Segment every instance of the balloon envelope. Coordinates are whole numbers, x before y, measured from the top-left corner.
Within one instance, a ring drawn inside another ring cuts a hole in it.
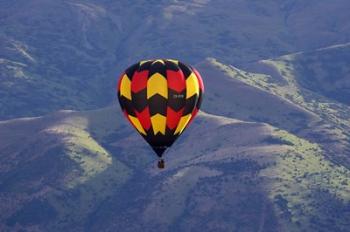
[[[204,90],[203,82],[197,70],[190,66],[176,60],[164,59],[152,60],[141,61],[131,66],[125,70],[120,77],[117,89],[119,102],[125,116],[134,127],[150,145],[160,158],[164,151],[174,143],[197,113],[200,107]]]

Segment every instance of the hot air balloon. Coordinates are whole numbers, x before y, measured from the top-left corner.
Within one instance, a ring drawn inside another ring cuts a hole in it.
[[[124,115],[133,126],[152,148],[159,157],[158,164],[158,168],[164,168],[164,161],[162,158],[164,151],[171,146],[174,142],[183,132],[196,115],[200,107],[204,90],[203,82],[200,75],[196,69],[177,60],[165,59],[158,59],[154,60],[147,60],[141,61],[131,66],[125,70],[120,77],[117,89],[118,93],[118,99]]]

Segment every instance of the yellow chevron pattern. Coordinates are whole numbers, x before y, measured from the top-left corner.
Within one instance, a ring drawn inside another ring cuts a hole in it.
[[[192,115],[191,114],[187,114],[189,115],[182,116],[174,133],[175,134],[177,134],[182,133],[182,132],[185,128],[189,121]]]
[[[191,97],[196,94],[199,95],[199,84],[197,79],[194,73],[192,72],[188,78],[186,80],[186,99],[187,99]]]
[[[130,120],[134,126],[139,132],[140,133],[144,135],[146,135],[146,133],[143,128],[139,120],[137,120],[139,119],[130,115],[128,115],[128,116]]]
[[[167,59],[167,61],[169,61],[177,65],[179,64],[179,61],[177,60],[171,59]]]
[[[129,78],[128,78],[126,74],[124,74],[121,81],[120,90],[120,95],[123,96],[128,99],[131,100],[131,82]]]
[[[159,132],[164,135],[165,135],[166,127],[166,117],[160,114],[157,114],[151,117],[151,122],[154,134],[155,135]]]
[[[167,99],[168,97],[168,90],[167,81],[165,77],[158,73],[154,73],[149,79],[147,83],[147,100],[156,94],[158,94],[162,96]]]
[[[171,59],[154,59],[152,60],[145,60],[133,65],[126,69],[122,75],[118,84],[118,100],[125,115],[132,125],[152,147],[158,156],[162,157],[164,151],[173,144],[173,143],[185,129],[196,114],[200,107],[204,90],[204,85],[203,88],[201,78],[194,68],[179,61]],[[181,94],[185,92],[185,96],[180,95],[173,98],[167,95],[181,88]],[[139,73],[141,70],[146,72]]]

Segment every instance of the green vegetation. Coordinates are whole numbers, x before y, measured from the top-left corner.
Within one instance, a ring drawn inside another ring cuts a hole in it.
[[[276,129],[273,133],[276,139],[270,138],[265,141],[268,142],[282,144],[287,147],[286,151],[274,155],[273,161],[274,165],[268,167],[261,171],[261,176],[270,179],[267,189],[271,200],[275,203],[275,209],[285,230],[300,231],[303,227],[315,231],[319,231],[324,229],[335,230],[346,230],[348,223],[345,216],[346,208],[350,203],[350,179],[348,149],[349,149],[350,107],[334,100],[322,92],[315,92],[299,79],[308,77],[307,73],[300,73],[300,66],[312,65],[307,63],[302,53],[285,56],[271,60],[260,61],[257,66],[268,66],[278,71],[264,74],[247,72],[234,67],[223,64],[214,59],[208,59],[209,63],[227,76],[244,83],[263,92],[274,95],[278,98],[284,99],[287,104],[297,106],[301,111],[308,112],[314,116],[310,118],[304,118],[305,127],[296,130],[299,123],[290,119],[287,125],[283,123],[282,118],[274,118],[269,112],[279,112],[275,104],[275,111],[265,111],[266,118],[259,118],[263,121],[286,130]],[[313,64],[318,57],[324,55],[321,50],[304,56],[313,56]],[[330,72],[329,65],[317,64],[319,71]],[[248,115],[258,115],[262,112],[252,111]],[[331,220],[333,227],[323,222]],[[298,114],[292,113],[290,117],[295,118]],[[341,59],[334,66],[345,61]],[[337,220],[329,219],[337,216]],[[328,206],[328,202],[333,206]],[[252,96],[251,92],[247,95]]]
[[[88,0],[84,2],[54,2],[46,1],[38,3],[34,1],[6,3],[0,3],[0,13],[4,15],[0,28],[0,41],[2,45],[0,49],[0,120],[28,116],[36,116],[63,109],[84,110],[107,106],[115,97],[114,88],[118,74],[132,63],[145,58],[165,57],[181,59],[194,65],[207,57],[216,57],[226,63],[240,64],[267,57],[276,57],[291,51],[316,48],[334,42],[334,25],[328,25],[324,15],[337,15],[337,11],[345,12],[345,9],[334,8],[331,3],[315,3],[312,8],[313,14],[301,13],[312,9],[302,3],[282,3],[273,1],[257,2],[243,1],[234,3],[229,1],[217,2],[213,8],[210,1],[162,2],[141,0],[131,5],[128,0],[121,0],[117,2]],[[334,23],[340,28],[347,28],[347,21],[343,18],[336,18]],[[339,41],[346,40],[350,33],[344,30],[336,34]],[[300,24],[298,20],[305,20],[306,24]],[[304,9],[300,12],[294,12],[295,9]],[[316,23],[313,18],[320,18]],[[330,12],[324,13],[327,8]]]
[[[343,153],[350,145],[349,137],[350,123],[349,117],[350,113],[350,107],[311,90],[299,84],[299,79],[308,75],[306,74],[297,74],[293,65],[296,61],[298,57],[302,57],[303,53],[283,56],[273,60],[263,60],[258,65],[266,65],[276,70],[278,74],[259,74],[246,72],[232,66],[222,64],[214,59],[209,59],[210,64],[222,71],[226,75],[232,78],[237,79],[253,87],[273,95],[284,100],[288,104],[295,105],[289,107],[297,107],[299,111],[290,112],[282,116],[278,112],[280,111],[275,104],[272,106],[273,110],[266,108],[264,113],[267,117],[261,119],[263,121],[293,133],[296,131],[302,131],[311,128],[303,136],[307,139],[313,142],[319,143],[326,152],[326,154],[335,152],[338,156],[330,155],[326,155],[335,162],[346,166],[350,166],[349,157]],[[260,111],[253,110],[249,113],[250,117],[254,115],[260,115]],[[326,66],[319,65],[325,72],[329,71]],[[311,115],[311,117],[305,117],[305,113]],[[323,55],[316,52],[318,57]],[[273,115],[279,115],[277,118]]]
[[[161,186],[157,186],[159,189],[155,196],[152,200],[154,203],[148,206],[145,213],[146,215],[146,221],[151,222],[155,220],[161,224],[169,225],[173,223],[179,217],[180,217],[186,207],[186,200],[189,195],[196,187],[198,183],[200,178],[217,176],[220,172],[213,170],[208,169],[204,167],[188,167],[179,170],[173,175],[163,181]],[[152,213],[154,212],[159,212],[156,214]]]
[[[55,223],[51,226],[58,230],[72,223],[78,224],[86,218],[102,201],[111,196],[121,189],[131,176],[132,172],[127,166],[111,156],[91,135],[94,131],[88,128],[90,122],[89,117],[81,116],[85,114],[75,114],[58,124],[48,129],[50,132],[61,136],[65,146],[65,153],[74,163],[71,170],[66,176],[60,190],[54,192],[48,196],[49,202],[55,209],[58,215]],[[104,125],[113,125],[104,121]],[[116,130],[117,126],[111,128]],[[71,194],[73,197],[66,197]],[[91,112],[86,115],[91,115]]]
[[[332,1],[231,1],[209,1],[157,1],[141,0],[131,4],[129,0],[111,1],[73,1],[0,1],[0,120],[51,114],[35,118],[24,118],[0,122],[0,231],[235,231],[347,231],[349,227],[350,183],[350,163],[349,44],[342,44],[316,49],[331,43],[347,41],[350,34],[346,0]],[[203,104],[204,111],[166,155],[166,170],[155,170],[151,150],[131,128],[116,107],[93,110],[115,102],[115,87],[118,75],[124,68],[141,59],[157,57],[176,58],[195,65],[207,57],[216,57],[198,65],[207,86]],[[63,109],[84,110],[79,112],[71,111],[52,112]],[[280,56],[290,51],[309,51]]]
[[[284,220],[286,228],[290,228],[290,223],[294,224],[295,228],[302,228],[301,225],[305,228],[315,228],[322,229],[318,223],[328,219],[332,216],[330,211],[322,211],[323,203],[319,197],[320,192],[327,192],[329,200],[337,199],[345,206],[350,203],[350,185],[348,184],[350,180],[350,171],[343,167],[335,165],[325,158],[319,145],[307,141],[285,131],[276,129],[274,133],[276,137],[284,141],[287,141],[292,144],[285,153],[276,155],[275,159],[276,165],[267,168],[261,172],[261,175],[274,179],[271,184],[267,189],[270,194],[270,198],[276,202],[276,209]],[[347,219],[342,216],[335,223],[334,228],[341,230],[346,230]],[[280,204],[281,200],[286,201],[283,206]],[[288,213],[288,218],[282,215]]]

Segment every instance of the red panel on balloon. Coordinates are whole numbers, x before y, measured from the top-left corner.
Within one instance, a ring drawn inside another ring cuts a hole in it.
[[[186,85],[184,75],[182,71],[181,70],[175,71],[171,70],[167,70],[167,80],[168,88],[170,88],[175,91],[179,92],[183,91],[186,87]]]
[[[148,130],[151,126],[150,114],[149,109],[147,106],[141,113],[140,111],[140,113],[135,110],[136,115],[142,126],[145,130]]]
[[[139,72],[137,71],[135,72],[132,78],[131,87],[132,92],[136,93],[146,88],[147,86],[147,82],[149,71],[147,70],[146,70]]]
[[[175,129],[177,127],[178,123],[179,122],[183,112],[184,108],[183,108],[177,112],[173,110],[169,107],[167,107],[167,124],[168,128],[173,129]]]

